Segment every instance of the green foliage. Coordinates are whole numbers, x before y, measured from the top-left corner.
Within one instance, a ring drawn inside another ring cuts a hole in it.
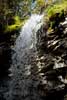
[[[37,6],[40,7],[44,6],[45,5],[45,1],[43,0],[37,0]]]
[[[45,10],[46,5],[51,5],[46,8],[47,16],[48,18],[46,19],[50,19],[53,15],[54,17],[56,13],[59,13],[59,17],[62,18],[63,16],[63,12],[62,12],[64,9],[64,15],[66,13],[67,5],[67,0],[62,0],[62,2],[58,3],[56,3],[50,4],[54,1],[52,0],[48,0],[48,2],[45,1],[47,0],[15,0],[11,1],[13,0],[9,0],[6,2],[5,0],[6,5],[3,6],[3,11],[2,9],[2,5],[0,8],[1,13],[0,11],[0,16],[1,18],[0,19],[2,19],[0,22],[0,29],[2,26],[2,30],[5,30],[6,28],[6,31],[12,31],[12,30],[17,28],[21,26],[25,19],[29,17],[31,14],[32,13],[40,13]],[[35,1],[35,6],[33,10],[32,8],[32,3],[34,3]],[[51,24],[51,28],[54,23],[54,22],[51,22],[50,26]],[[55,20],[53,17],[53,21]],[[20,20],[21,19],[23,20]]]
[[[22,24],[23,26],[23,24],[25,20],[25,19],[29,18],[27,16],[30,8],[31,0],[22,0],[24,1],[20,0],[15,0],[11,1],[13,0],[9,0],[6,2],[5,0],[3,4],[2,2],[0,5],[0,29],[1,33],[6,32],[12,31],[19,28],[19,26],[20,28]],[[20,14],[20,12],[21,13],[21,17]],[[20,11],[21,9],[21,12]]]

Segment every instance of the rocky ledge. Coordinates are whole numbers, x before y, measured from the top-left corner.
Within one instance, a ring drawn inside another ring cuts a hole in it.
[[[43,25],[42,26],[38,31],[37,34],[37,38],[38,38],[37,42],[38,52],[39,57],[38,64],[39,62],[38,67],[40,68],[38,74],[40,75],[41,79],[41,81],[38,87],[40,95],[45,98],[48,99],[51,97],[51,100],[55,99],[56,100],[64,100],[67,98],[63,99],[66,94],[67,90],[66,91],[67,87],[67,16],[62,23],[61,21],[51,32],[49,32],[47,27],[47,23]]]

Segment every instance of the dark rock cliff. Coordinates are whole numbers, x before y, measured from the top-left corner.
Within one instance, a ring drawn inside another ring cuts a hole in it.
[[[58,100],[64,100],[64,96],[66,95],[67,89],[66,91],[67,87],[67,78],[66,80],[67,74],[67,18],[65,18],[63,22],[59,23],[57,27],[51,32],[46,31],[48,30],[48,26],[46,22],[42,27],[40,27],[42,28],[38,30],[37,35],[38,40],[37,41],[38,52],[39,58],[40,58],[38,62],[42,63],[41,64],[40,71],[39,69],[39,74],[42,79],[41,82],[38,87],[40,94],[41,95],[44,97],[45,95],[46,99],[47,99],[51,97],[51,100],[53,99]]]

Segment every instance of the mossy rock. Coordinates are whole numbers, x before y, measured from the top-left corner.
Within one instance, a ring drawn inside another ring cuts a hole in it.
[[[64,9],[65,14],[66,13],[67,7],[67,1],[63,0],[65,1],[60,2],[62,3],[57,3],[50,6],[46,8],[47,15],[49,18],[57,13],[60,13],[61,14]]]
[[[10,22],[10,24],[6,26],[5,32],[11,32],[19,29],[19,27],[20,29],[22,25],[23,27],[25,20],[19,20],[21,19],[17,16],[14,16],[12,21],[15,23],[11,24]]]
[[[52,27],[50,28],[55,29],[56,26],[58,29],[58,25],[61,24],[59,23],[65,20],[65,17],[67,13],[67,1],[65,0],[63,1],[59,2],[61,3],[56,3],[51,5],[46,8],[47,15],[50,25],[49,23],[49,27]]]

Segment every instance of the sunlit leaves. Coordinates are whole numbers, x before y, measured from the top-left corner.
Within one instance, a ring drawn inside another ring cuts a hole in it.
[[[45,4],[45,0],[37,0],[37,6],[40,7],[44,6]]]

